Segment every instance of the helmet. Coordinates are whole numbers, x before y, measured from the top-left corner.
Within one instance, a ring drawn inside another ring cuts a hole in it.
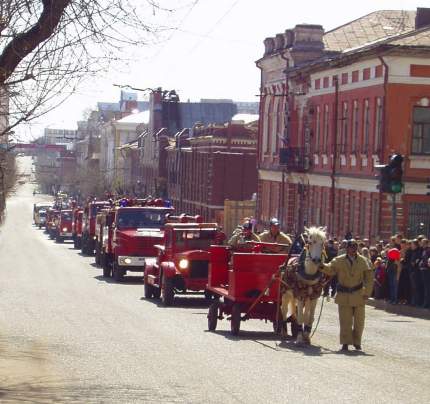
[[[270,225],[272,225],[279,226],[280,224],[278,219],[274,217],[274,219],[273,217],[270,221]]]

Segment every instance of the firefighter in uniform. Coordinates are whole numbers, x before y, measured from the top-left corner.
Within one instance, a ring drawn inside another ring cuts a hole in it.
[[[228,245],[235,248],[245,245],[246,241],[255,241],[259,243],[260,239],[253,231],[253,224],[249,221],[245,221],[242,226],[234,231],[232,237],[228,240]]]
[[[365,258],[357,253],[358,245],[356,241],[352,239],[347,241],[346,249],[346,253],[334,258],[330,263],[322,265],[320,270],[325,273],[331,276],[336,275],[338,280],[337,287],[337,294],[335,300],[338,306],[340,329],[340,343],[342,346],[342,351],[348,351],[348,346],[353,345],[356,350],[361,350],[361,341],[364,328],[365,318],[365,303],[367,298],[371,295],[373,287],[373,274]]]
[[[270,225],[269,229],[260,234],[260,241],[262,242],[283,244],[285,246],[278,246],[264,247],[268,252],[277,253],[288,253],[289,248],[293,242],[290,237],[284,233],[280,231],[280,224],[277,218],[272,218],[270,221]]]

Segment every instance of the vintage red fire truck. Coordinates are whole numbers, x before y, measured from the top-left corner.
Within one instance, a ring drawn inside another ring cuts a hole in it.
[[[137,272],[143,272],[147,261],[154,258],[158,253],[154,246],[162,241],[166,216],[174,211],[169,202],[158,199],[123,199],[116,202],[116,204],[106,214],[100,215],[99,234],[98,238],[100,251],[98,260],[103,268],[103,275],[107,277],[112,276],[115,281],[120,282],[128,271]]]
[[[55,222],[56,227],[55,230],[55,242],[60,243],[67,239],[72,239],[72,209],[61,209],[59,213]]]
[[[46,225],[46,231],[48,234],[50,239],[55,239],[56,237],[56,226],[60,212],[59,210],[53,207],[54,208],[48,208],[47,212]]]
[[[158,251],[156,260],[146,265],[144,275],[144,294],[146,298],[161,297],[163,305],[168,306],[173,305],[175,293],[204,292],[206,297],[210,298],[210,293],[205,290],[208,280],[208,271],[210,255],[208,250],[212,244],[216,244],[219,238],[218,225],[214,223],[202,223],[202,216],[190,216],[182,215],[168,218],[166,225],[162,242],[155,246]]]
[[[96,222],[96,218],[97,214],[101,209],[110,207],[112,202],[106,201],[93,200],[88,202],[85,206],[83,210],[82,226],[81,249],[82,253],[86,255],[92,255],[94,254],[96,235],[95,236]]]
[[[75,207],[72,212],[72,237],[74,244],[74,248],[76,249],[81,249],[82,231],[82,230],[83,209],[79,207]]]

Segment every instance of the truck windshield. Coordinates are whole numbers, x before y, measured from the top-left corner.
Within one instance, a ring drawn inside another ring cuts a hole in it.
[[[106,206],[102,204],[93,204],[95,205],[91,205],[91,217],[96,217],[98,212],[103,208]]]
[[[199,249],[204,250],[208,249],[210,245],[214,243],[215,233],[216,235],[216,230],[212,229],[194,229],[190,230],[175,230],[175,241],[176,247],[181,249],[188,250]]]
[[[159,228],[164,226],[166,220],[165,217],[167,213],[170,213],[170,210],[166,209],[167,210],[136,210],[122,210],[118,212],[117,223],[117,229],[136,228]]]
[[[44,210],[39,210],[39,217],[46,217],[46,211]]]
[[[64,221],[71,221],[72,219],[72,213],[70,212],[62,212],[61,215],[61,220]]]

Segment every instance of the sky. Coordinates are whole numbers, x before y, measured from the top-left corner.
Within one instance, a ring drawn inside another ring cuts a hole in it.
[[[138,88],[153,88],[176,89],[182,101],[197,101],[203,98],[226,98],[238,101],[257,101],[260,73],[254,62],[263,56],[263,40],[302,23],[320,24],[327,31],[377,10],[414,10],[418,7],[430,6],[428,1],[368,0],[355,1],[311,0],[293,1],[281,0],[186,0],[183,6],[160,23],[172,29],[160,39],[159,43],[125,50],[133,58],[131,62],[118,63],[110,72],[85,82],[65,103],[29,126],[16,128],[21,139],[33,139],[41,135],[44,127],[76,129],[76,122],[82,119],[85,110],[95,109],[97,101],[114,102],[119,101],[120,89],[112,84],[126,84]],[[145,99],[143,92],[138,99]]]

